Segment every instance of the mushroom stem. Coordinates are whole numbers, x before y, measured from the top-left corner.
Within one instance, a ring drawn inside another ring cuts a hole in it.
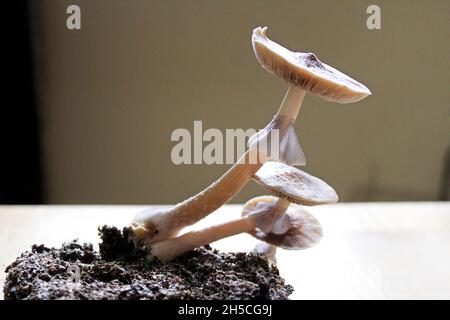
[[[276,203],[276,207],[277,211],[279,211],[284,212],[289,206],[290,205],[290,201],[284,198],[278,198],[278,199]]]
[[[283,216],[290,204],[289,200],[282,198],[278,198],[276,202],[271,205],[266,206],[248,215],[249,218],[253,225],[254,225],[262,230],[267,233],[273,232],[278,233],[284,233],[288,227],[288,223],[286,226],[286,221],[280,220]]]
[[[271,244],[265,242],[261,242],[257,244],[253,250],[253,252],[263,255],[267,258],[269,262],[276,266],[277,262],[276,254],[277,250],[277,247]]]
[[[175,238],[171,238],[154,244],[151,247],[151,257],[155,257],[162,261],[168,261],[180,255],[203,245],[206,245],[221,239],[242,233],[248,232],[254,229],[255,227],[246,216],[238,219],[206,228],[201,230],[189,232]]]
[[[159,211],[155,211],[151,209],[141,212],[134,217],[132,224],[134,231],[134,240],[142,240],[150,244],[161,241],[176,235],[182,229],[199,221],[223,205],[239,192],[260,168],[266,160],[265,156],[254,149],[249,149],[241,157],[227,172],[216,181],[195,196],[191,197],[169,209]]]
[[[299,86],[290,85],[288,89],[276,115],[278,117],[285,116],[295,121],[297,117],[305,95],[306,91]]]
[[[278,198],[277,203],[276,201],[277,208],[276,206],[277,214],[276,216],[273,220],[271,228],[271,232],[275,234],[282,234],[286,232],[289,227],[290,222],[289,218],[285,215],[286,211],[290,205],[291,203],[290,201],[284,198]]]
[[[204,190],[196,195],[178,204],[168,213],[167,218],[174,219],[175,224],[172,228],[180,230],[185,227],[193,224],[204,218],[210,213],[219,208],[228,201],[242,189],[246,184],[261,167],[266,160],[263,154],[258,154],[257,150],[248,150],[224,175]]]

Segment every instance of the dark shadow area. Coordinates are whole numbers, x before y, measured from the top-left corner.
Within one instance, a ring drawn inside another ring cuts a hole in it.
[[[438,200],[443,201],[449,201],[450,199],[450,146],[447,150],[444,160],[442,172],[442,177],[440,189],[439,198]]]
[[[36,99],[33,81],[33,68],[28,1],[24,0],[15,0],[3,2],[4,17],[7,24],[4,33],[6,37],[4,41],[2,65],[3,75],[3,89],[2,104],[0,112],[0,204],[35,204],[42,203],[43,199],[38,118]]]

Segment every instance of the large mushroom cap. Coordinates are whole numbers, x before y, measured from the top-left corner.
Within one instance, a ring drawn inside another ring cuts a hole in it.
[[[285,214],[290,220],[290,225],[287,231],[283,234],[267,233],[264,232],[258,228],[256,228],[249,233],[256,238],[260,240],[284,249],[296,250],[305,249],[313,246],[321,240],[323,234],[322,232],[322,228],[318,220],[305,209],[298,206],[290,206],[287,210]],[[277,198],[272,196],[262,196],[251,199],[247,202],[242,211],[242,216],[245,216],[253,212],[257,207],[259,202],[273,203],[277,202]]]
[[[299,86],[308,91],[329,101],[340,103],[349,103],[361,100],[371,94],[370,90],[367,87],[341,72],[330,66],[321,62],[313,53],[307,53],[293,52],[266,37],[267,27],[263,28],[259,27],[253,30],[252,40],[253,48],[256,56],[259,62],[267,71],[280,77],[292,84]]]
[[[274,195],[283,198],[288,199],[290,202],[305,205],[316,205],[334,203],[338,201],[338,196],[332,187],[322,180],[294,167],[288,165],[281,162],[272,161],[268,161],[258,170],[253,179]]]

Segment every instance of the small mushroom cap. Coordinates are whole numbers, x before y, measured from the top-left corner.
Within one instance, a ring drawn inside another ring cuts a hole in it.
[[[332,187],[322,180],[294,167],[288,165],[281,162],[272,161],[268,161],[258,170],[253,179],[274,195],[278,197],[286,199],[293,203],[312,206],[315,205],[334,203],[338,201],[338,196]]]
[[[284,249],[295,250],[305,249],[316,245],[321,239],[323,235],[321,226],[318,220],[304,208],[299,206],[290,206],[286,211],[285,215],[290,219],[290,228],[283,234],[266,233],[257,228],[248,233],[260,240]],[[261,196],[249,200],[244,206],[242,210],[242,216],[246,216],[256,209],[259,202],[264,202],[275,203],[278,198],[271,196]]]
[[[312,53],[307,53],[293,52],[266,37],[267,27],[263,28],[259,27],[253,30],[252,40],[253,48],[258,61],[264,69],[273,74],[278,76],[292,84],[299,86],[308,91],[329,101],[340,103],[349,103],[361,100],[372,94],[367,87],[341,72],[330,66],[322,62]]]

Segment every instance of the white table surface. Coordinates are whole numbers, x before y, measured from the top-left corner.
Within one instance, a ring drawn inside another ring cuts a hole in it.
[[[324,229],[324,239],[315,247],[302,251],[279,250],[277,256],[280,273],[295,289],[291,299],[450,299],[450,202],[408,203],[357,203],[310,207],[310,211],[320,220]],[[126,226],[135,213],[150,206],[103,206],[0,206],[0,284],[2,288],[5,275],[4,270],[22,251],[29,250],[32,243],[43,243],[49,246],[57,246],[76,238],[83,242],[98,243],[97,227],[104,224]],[[213,247],[226,251],[250,251],[258,242],[250,236],[243,234],[213,243]],[[241,205],[226,205],[193,228],[197,228],[239,217]]]

